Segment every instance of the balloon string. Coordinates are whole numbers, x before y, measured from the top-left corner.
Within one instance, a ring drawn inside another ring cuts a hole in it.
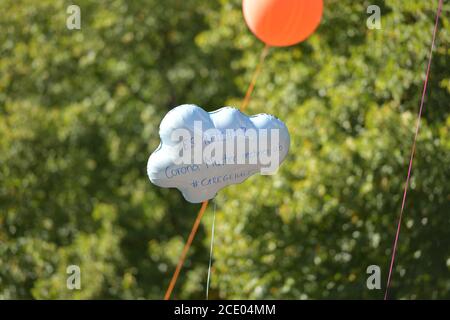
[[[180,258],[168,288],[164,297],[164,300],[169,300],[174,287],[178,278],[180,272],[185,260],[188,251],[194,238],[199,226],[202,217],[206,210],[208,204],[208,200],[203,202],[200,210],[195,221],[187,241],[184,247]]]
[[[439,18],[441,13],[442,5],[443,0],[439,0],[439,4],[436,16],[431,45],[425,79],[422,94],[418,116],[416,124],[415,133],[410,158],[406,181],[404,187],[403,197],[402,201],[400,214],[398,222],[397,229],[393,246],[391,259],[388,277],[384,299],[384,301],[388,299],[389,288],[391,283],[391,278],[394,265],[401,225],[404,210],[408,188],[410,180],[412,166],[416,148],[416,143],[419,131],[422,114],[427,87],[431,65],[432,56],[432,52],[435,44],[435,40],[438,26]]]
[[[269,45],[266,44],[263,49],[260,55],[258,64],[254,72],[249,86],[246,92],[243,102],[241,106],[241,111],[245,111],[250,101],[251,95],[253,91],[258,77],[261,71],[263,64],[264,61],[268,53],[269,49]]]
[[[209,296],[209,290],[211,274],[212,260],[213,255],[214,237],[215,229],[216,209],[216,203],[214,200],[213,219],[211,233],[211,238],[210,253],[209,262],[207,279],[206,292],[206,300],[208,300]]]
[[[195,221],[187,241],[184,247],[176,268],[164,297],[164,300],[169,300],[175,285],[189,249],[197,231],[202,217],[206,209],[208,204],[208,200],[203,202]],[[251,95],[254,89],[257,79],[262,67],[264,61],[267,55],[269,48],[266,44],[261,53],[258,64],[255,70],[241,106],[241,110],[244,111],[248,105],[250,101]]]

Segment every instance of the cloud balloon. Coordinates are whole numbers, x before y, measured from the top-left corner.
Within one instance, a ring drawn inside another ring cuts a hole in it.
[[[157,149],[150,155],[147,166],[147,171],[150,181],[157,186],[168,188],[176,188],[180,190],[186,200],[192,203],[199,203],[213,198],[219,190],[229,185],[241,183],[252,175],[258,172],[265,175],[274,174],[289,151],[290,138],[287,128],[284,123],[272,115],[264,114],[248,116],[233,107],[225,107],[209,113],[195,105],[181,105],[168,112],[161,122],[159,133],[161,142]]]

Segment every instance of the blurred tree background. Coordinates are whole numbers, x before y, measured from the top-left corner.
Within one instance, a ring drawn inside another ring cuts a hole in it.
[[[177,190],[154,187],[146,177],[146,160],[159,143],[158,126],[165,113],[178,104],[195,103],[210,111],[225,105],[239,106],[263,45],[249,32],[242,17],[240,0],[141,0],[75,1],[81,8],[81,30],[66,29],[67,8],[72,2],[61,0],[1,0],[0,10],[0,298],[93,298],[162,298],[199,207],[186,202]],[[242,184],[225,188],[216,199],[217,208],[215,253],[210,298],[317,298],[382,298],[383,291],[366,289],[366,268],[373,264],[381,266],[384,288],[406,172],[438,1],[395,0],[377,1],[348,1],[326,0],[323,20],[316,33],[303,44],[287,48],[271,48],[247,113],[269,112],[286,122],[291,134],[291,152],[276,176],[254,176]],[[445,3],[442,14],[423,119],[392,286],[391,298],[450,298],[450,117],[449,113],[450,95],[450,4]],[[210,205],[176,287],[174,298],[204,298],[212,211]],[[73,264],[81,266],[81,290],[66,289],[66,266]],[[367,5],[380,5],[382,30],[367,29]]]

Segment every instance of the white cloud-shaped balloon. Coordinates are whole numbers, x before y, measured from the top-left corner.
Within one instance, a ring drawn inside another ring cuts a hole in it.
[[[287,128],[284,123],[272,115],[262,114],[247,116],[237,109],[230,107],[225,107],[209,113],[195,105],[181,105],[169,111],[160,124],[159,134],[162,142],[149,158],[147,166],[147,171],[149,178],[153,184],[162,187],[179,189],[187,201],[197,203],[214,198],[219,190],[229,185],[241,183],[255,173],[268,174],[274,174],[281,163],[285,158],[289,150],[290,138]]]

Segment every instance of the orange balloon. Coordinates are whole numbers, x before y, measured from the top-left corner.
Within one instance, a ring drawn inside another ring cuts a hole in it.
[[[323,0],[243,0],[243,12],[246,23],[252,32],[262,41],[270,46],[291,46],[304,40],[312,34],[319,24],[322,16],[323,4]]]

